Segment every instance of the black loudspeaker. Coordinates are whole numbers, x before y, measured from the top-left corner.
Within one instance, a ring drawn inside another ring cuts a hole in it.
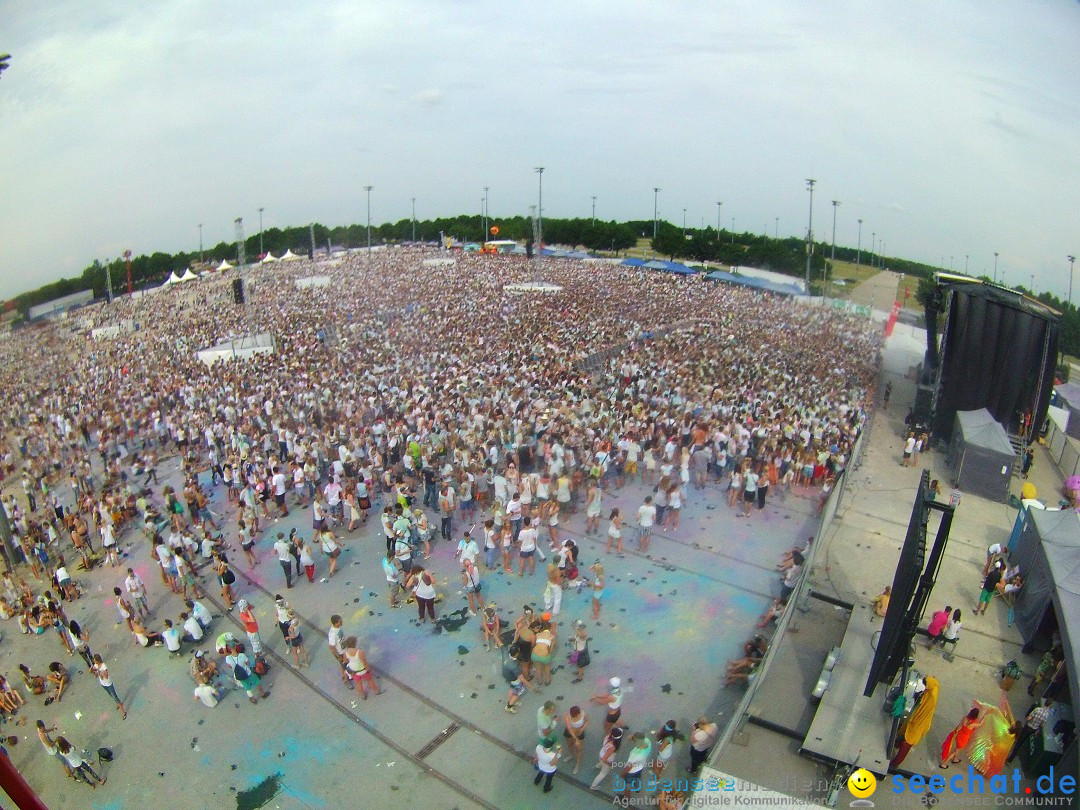
[[[243,305],[245,302],[245,294],[243,280],[239,278],[233,280],[232,285],[232,290],[234,303]]]

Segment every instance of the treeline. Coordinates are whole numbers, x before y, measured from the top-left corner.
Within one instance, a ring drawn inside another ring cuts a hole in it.
[[[724,229],[718,231],[713,227],[685,230],[663,221],[659,224],[657,236],[652,242],[654,250],[673,259],[684,259],[755,267],[804,278],[806,270],[806,239],[799,237],[774,238],[763,234],[739,233]],[[893,271],[929,278],[939,269],[926,264],[873,254],[869,251],[837,245],[835,249],[836,260],[884,267]],[[832,247],[827,242],[814,242],[811,263],[811,280],[814,285],[821,281],[832,254]],[[648,227],[651,234],[652,223],[648,222]]]

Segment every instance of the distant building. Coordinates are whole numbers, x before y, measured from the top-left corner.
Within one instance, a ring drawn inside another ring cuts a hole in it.
[[[54,317],[59,314],[92,302],[94,297],[92,289],[74,293],[36,305],[30,307],[28,311],[28,319],[33,320],[40,318]]]

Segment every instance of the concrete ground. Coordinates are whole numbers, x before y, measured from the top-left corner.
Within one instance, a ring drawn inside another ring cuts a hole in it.
[[[909,517],[921,469],[928,468],[946,492],[952,487],[942,451],[924,453],[917,468],[901,467],[903,418],[914,399],[915,383],[910,369],[920,361],[926,342],[922,330],[899,324],[884,350],[879,390],[890,380],[894,387],[887,412],[878,405],[870,424],[869,442],[857,468],[852,472],[835,520],[818,553],[816,566],[811,573],[812,589],[848,602],[864,605],[891,582]],[[944,740],[975,699],[997,705],[1005,695],[1015,713],[1024,714],[1030,702],[1024,690],[1039,658],[1022,652],[1020,631],[1008,623],[1008,608],[996,599],[985,616],[972,616],[981,586],[981,571],[987,545],[1008,540],[1017,510],[965,493],[956,512],[947,549],[928,607],[932,612],[948,604],[963,611],[963,627],[955,651],[949,655],[916,642],[916,668],[938,678],[942,689],[931,730],[905,761],[904,768],[928,776],[938,772],[938,754]],[[784,639],[779,658],[751,708],[751,713],[805,734],[813,711],[806,698],[828,650],[843,636],[847,613],[813,599],[810,612],[798,619],[799,632]],[[718,771],[804,799],[821,801],[832,771],[799,755],[799,742],[775,731],[748,724],[715,763]],[[1054,505],[1063,479],[1042,445],[1037,446],[1030,476],[1042,499]],[[1015,658],[1025,675],[1007,694],[999,689],[1000,668]],[[897,806],[921,806],[925,804],[914,794],[889,795],[888,802]],[[1011,491],[1018,496],[1023,480],[1014,477]],[[867,297],[868,301],[885,294],[880,288]],[[843,790],[841,807],[852,798]]]
[[[181,611],[181,599],[167,591],[148,558],[148,543],[132,530],[123,535],[124,566],[76,573],[85,595],[67,608],[91,632],[90,647],[105,657],[130,714],[126,721],[78,658],[69,658],[54,635],[23,637],[10,621],[0,644],[0,671],[11,677],[23,661],[36,673],[60,659],[74,672],[64,701],[47,706],[36,696],[3,731],[20,739],[9,751],[14,762],[51,809],[145,806],[167,794],[175,807],[336,807],[347,797],[440,808],[593,807],[610,804],[610,785],[589,792],[602,735],[603,710],[588,701],[613,675],[623,678],[626,695],[622,717],[632,731],[657,729],[671,718],[685,731],[700,714],[727,717],[741,692],[719,688],[722,666],[754,631],[754,622],[779,590],[774,561],[809,531],[812,501],[797,494],[778,496],[749,520],[735,520],[724,493],[714,486],[703,492],[689,491],[678,530],[655,531],[649,557],[635,553],[630,528],[625,559],[606,554],[598,540],[583,535],[584,516],[563,520],[563,531],[581,544],[582,570],[599,558],[606,566],[608,581],[600,622],[591,621],[591,596],[568,591],[558,620],[560,641],[569,638],[574,619],[588,619],[592,660],[583,684],[572,684],[565,645],[558,648],[552,686],[524,696],[517,716],[503,711],[506,692],[498,652],[484,650],[478,620],[468,615],[452,550],[465,525],[455,522],[455,544],[437,542],[429,567],[439,576],[438,626],[419,626],[412,606],[391,610],[379,562],[384,546],[376,514],[347,539],[337,575],[325,583],[326,563],[317,553],[317,582],[300,581],[289,591],[270,547],[276,531],[310,531],[310,512],[297,509],[265,530],[259,544],[260,564],[250,572],[238,551],[231,556],[240,578],[235,590],[253,604],[273,667],[266,679],[272,697],[254,706],[235,688],[214,710],[194,702],[187,670],[191,650],[171,661],[164,649],[138,649],[117,616],[110,594],[131,564],[150,586],[153,630]],[[549,698],[564,712],[577,703],[591,715],[581,770],[574,776],[572,761],[564,761],[552,794],[531,785],[536,709]],[[99,788],[70,784],[37,743],[32,724],[39,718],[91,752],[107,745],[116,758],[101,769],[109,783]],[[385,693],[365,700],[344,687],[324,641],[332,613],[341,613],[347,632],[358,635]],[[524,603],[541,604],[543,576],[484,572],[484,597],[497,603],[504,623],[511,623]],[[294,670],[274,621],[273,596],[282,592],[304,620],[311,667]],[[652,488],[639,482],[604,497],[604,506],[631,516]],[[217,616],[210,635],[228,631],[244,637],[234,618],[222,610],[214,579],[207,577],[208,601]],[[169,458],[160,467],[161,483],[178,483],[178,461]],[[684,742],[675,753],[681,767],[688,758]],[[213,509],[226,512],[218,495]]]

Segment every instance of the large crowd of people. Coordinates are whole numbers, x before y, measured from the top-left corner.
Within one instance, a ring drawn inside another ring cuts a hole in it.
[[[244,271],[247,305],[234,304],[230,286],[236,272],[73,312],[65,319],[18,330],[0,343],[5,505],[14,531],[20,572],[5,578],[2,611],[30,634],[56,628],[66,648],[91,655],[85,639],[65,621],[63,602],[81,597],[71,561],[118,566],[121,537],[145,542],[167,589],[185,609],[178,620],[147,627],[146,584],[130,569],[117,568],[115,603],[137,644],[181,652],[183,642],[200,642],[209,621],[199,572],[214,572],[225,608],[237,607],[248,641],[218,637],[219,662],[201,654],[191,662],[196,699],[213,706],[226,672],[255,703],[262,695],[259,625],[234,590],[238,574],[273,547],[287,589],[303,577],[313,582],[318,550],[333,577],[345,535],[374,516],[386,537],[385,557],[369,561],[385,572],[391,607],[415,601],[421,622],[436,615],[430,543],[438,535],[450,540],[456,514],[483,529],[461,538],[455,558],[471,612],[480,614],[485,644],[510,647],[515,662],[506,707],[511,713],[526,690],[548,683],[562,589],[589,587],[594,619],[602,609],[603,566],[578,567],[575,542],[559,534],[570,513],[585,513],[587,533],[607,534],[609,552],[623,553],[623,527],[635,529],[638,551],[647,554],[653,526],[676,529],[687,489],[722,480],[738,516],[751,520],[772,492],[826,492],[844,467],[872,397],[880,339],[863,320],[770,294],[600,262],[546,261],[542,266],[517,256],[459,256],[454,264],[425,264],[431,249],[404,248],[257,267]],[[545,547],[551,547],[543,609],[504,625],[482,596],[480,571],[501,570],[531,575]],[[610,768],[626,732],[630,776],[671,755],[675,722],[649,739],[620,724],[618,678],[595,701],[609,706],[600,766]],[[577,771],[586,712],[577,705],[538,730],[537,779],[548,791],[559,756],[551,729],[564,721]],[[357,636],[345,636],[338,619],[328,638],[344,682],[367,694],[381,691]],[[275,351],[206,365],[195,351],[233,336],[273,333]],[[655,491],[632,516],[603,507],[604,493],[628,480],[654,484]],[[310,661],[297,616],[282,597],[277,620],[297,668]],[[757,636],[727,673],[731,682],[746,678],[765,648]],[[299,507],[310,512],[312,531],[277,532],[273,520]],[[540,277],[562,287],[556,294],[510,294],[503,286]],[[173,454],[182,461],[182,481],[158,481],[158,465]],[[61,700],[67,675],[53,671],[41,687]],[[587,634],[576,633],[577,680],[589,655]],[[126,716],[103,661],[98,678]],[[123,324],[117,336],[95,342],[91,329]],[[329,285],[300,287],[295,282],[313,274],[329,276]],[[699,735],[694,760],[700,765],[705,738]]]

